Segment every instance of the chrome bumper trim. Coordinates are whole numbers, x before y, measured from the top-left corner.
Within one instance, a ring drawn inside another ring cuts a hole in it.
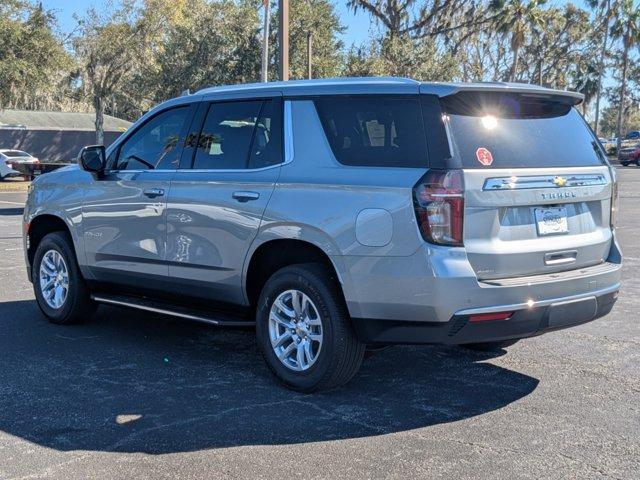
[[[500,305],[460,310],[455,313],[456,316],[465,316],[469,315],[509,311],[514,311],[547,306],[557,303],[563,303],[614,293],[620,289],[620,282],[605,288],[589,292],[582,293],[574,295],[542,300],[525,302],[516,304]]]

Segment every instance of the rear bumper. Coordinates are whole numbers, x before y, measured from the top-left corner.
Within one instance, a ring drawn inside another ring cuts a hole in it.
[[[345,296],[356,331],[364,342],[372,344],[413,344],[434,343],[457,344],[485,342],[529,337],[591,321],[607,314],[615,303],[620,286],[622,257],[614,235],[608,258],[604,263],[572,270],[525,277],[479,281],[469,263],[463,250],[428,247],[428,251],[420,251],[414,256],[377,262],[362,258],[354,264],[344,285]],[[512,311],[511,316],[505,320],[488,320],[470,316]]]
[[[370,344],[457,344],[478,343],[525,338],[586,323],[608,314],[611,310],[617,298],[619,283],[605,289],[572,296],[550,299],[529,304],[499,305],[477,309],[469,309],[458,312],[447,322],[425,322],[353,318],[354,326],[359,337],[363,342]],[[513,311],[513,315],[505,320],[473,321],[472,315],[483,313]]]

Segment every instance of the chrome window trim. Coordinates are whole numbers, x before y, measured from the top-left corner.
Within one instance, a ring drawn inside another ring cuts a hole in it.
[[[571,174],[566,176],[560,175],[528,176],[495,177],[486,179],[483,186],[483,191],[516,190],[528,189],[557,188],[592,186],[607,185],[607,180],[604,174]],[[567,183],[561,186],[555,184],[554,181],[558,177],[563,177]]]

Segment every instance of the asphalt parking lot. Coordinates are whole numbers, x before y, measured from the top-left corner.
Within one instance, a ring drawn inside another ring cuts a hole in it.
[[[640,284],[633,275],[640,266],[640,167],[619,168],[621,199],[619,236],[625,256],[624,277],[620,299],[611,314],[590,324],[524,341],[496,354],[479,354],[458,348],[434,346],[390,348],[367,360],[356,379],[339,391],[316,395],[295,394],[275,384],[257,352],[251,331],[221,330],[127,310],[101,307],[93,321],[82,326],[62,327],[48,324],[38,311],[23,265],[20,222],[25,193],[0,193],[0,479],[49,478],[75,479],[152,478],[346,478],[640,478]]]

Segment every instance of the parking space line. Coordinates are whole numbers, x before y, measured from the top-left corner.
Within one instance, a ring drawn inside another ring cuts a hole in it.
[[[4,201],[0,200],[0,203],[6,204],[19,205],[23,206],[24,204],[25,203],[18,202]]]

